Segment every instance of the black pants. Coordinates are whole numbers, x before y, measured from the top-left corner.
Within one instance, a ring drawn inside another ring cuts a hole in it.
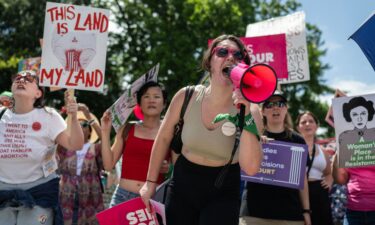
[[[310,209],[312,210],[311,219],[312,225],[333,225],[333,221],[332,219],[330,202],[328,189],[323,188],[321,185],[321,180],[317,180],[319,181],[310,181],[308,182],[309,186],[309,191]]]
[[[176,162],[174,170],[173,178],[170,184],[170,189],[166,201],[166,216],[168,225],[238,225],[239,221],[240,191],[240,169],[239,164],[235,164],[231,165],[221,188],[217,189],[214,185],[216,178],[223,167],[208,167],[195,164],[189,161],[181,154]]]

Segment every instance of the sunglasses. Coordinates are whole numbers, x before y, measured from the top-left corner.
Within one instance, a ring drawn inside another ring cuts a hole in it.
[[[23,71],[19,72],[13,80],[13,82],[20,81],[22,80],[29,83],[34,83],[32,82],[37,81],[38,78],[35,72],[31,70],[27,70],[29,71]]]
[[[81,127],[84,128],[91,126],[90,125],[88,121],[82,121],[84,122],[80,122]]]
[[[212,53],[215,52],[216,56],[223,58],[229,57],[228,56],[229,54],[233,56],[235,59],[240,61],[244,59],[245,55],[239,50],[229,49],[231,48],[219,47],[215,47],[212,51]]]
[[[268,102],[264,103],[264,107],[268,109],[273,108],[275,106],[279,107],[281,108],[286,106],[286,102],[284,101],[279,101],[275,102]]]

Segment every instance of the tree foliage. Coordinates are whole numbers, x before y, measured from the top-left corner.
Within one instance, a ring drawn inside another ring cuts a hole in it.
[[[106,67],[106,83],[108,90],[107,95],[86,91],[78,91],[78,100],[87,103],[98,116],[115,101],[121,94],[123,88],[143,74],[156,63],[160,62],[159,80],[164,83],[171,97],[177,90],[184,86],[197,83],[203,74],[200,70],[200,61],[209,39],[225,33],[244,37],[246,25],[274,17],[287,15],[298,10],[301,4],[294,0],[156,0],[87,0],[85,1],[69,1],[70,3],[88,5],[110,9],[112,21],[116,27],[109,37]],[[0,90],[9,89],[10,83],[9,75],[16,72],[17,61],[22,58],[39,56],[41,52],[38,39],[43,36],[43,32],[45,1],[33,0],[6,0],[0,2],[0,58]],[[291,100],[290,104],[293,117],[301,110],[310,110],[323,119],[328,106],[319,102],[318,95],[331,91],[324,83],[322,76],[328,66],[320,61],[327,51],[322,49],[321,32],[318,27],[307,24],[307,36],[311,78],[310,82],[286,85],[282,85]],[[62,103],[52,99],[62,99],[62,92],[48,93],[50,103],[59,107]]]

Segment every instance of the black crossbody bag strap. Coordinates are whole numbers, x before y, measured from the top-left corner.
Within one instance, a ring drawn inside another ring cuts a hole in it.
[[[179,122],[183,122],[183,118],[186,111],[187,106],[194,92],[195,86],[188,86],[186,89],[185,94],[184,101],[182,106],[181,109]],[[165,203],[168,191],[169,185],[168,183],[165,192],[164,190],[162,202],[163,204]],[[171,181],[173,177],[173,172],[170,178],[169,177],[170,181]]]
[[[227,174],[230,166],[231,166],[233,159],[238,147],[240,140],[240,136],[241,136],[244,125],[244,118],[245,106],[243,105],[241,105],[240,113],[239,118],[239,123],[237,128],[236,137],[235,141],[234,146],[231,153],[231,157],[227,164],[224,166],[218,175],[215,181],[215,187],[219,189],[222,185]]]
[[[186,88],[184,101],[181,109],[180,116],[180,120],[183,120],[184,115],[186,111],[187,106],[191,98],[194,91],[194,86],[189,86]]]
[[[0,115],[0,119],[1,119],[7,108],[3,108],[5,109],[1,110]]]

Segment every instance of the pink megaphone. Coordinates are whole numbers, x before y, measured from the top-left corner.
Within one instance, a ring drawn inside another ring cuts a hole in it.
[[[264,64],[257,64],[252,66],[242,63],[238,63],[240,64],[233,65],[224,69],[223,72],[228,75],[236,89],[239,88],[242,94],[247,101],[255,103],[259,103],[264,101],[268,99],[275,92],[277,85],[277,77],[275,72],[271,66]]]

